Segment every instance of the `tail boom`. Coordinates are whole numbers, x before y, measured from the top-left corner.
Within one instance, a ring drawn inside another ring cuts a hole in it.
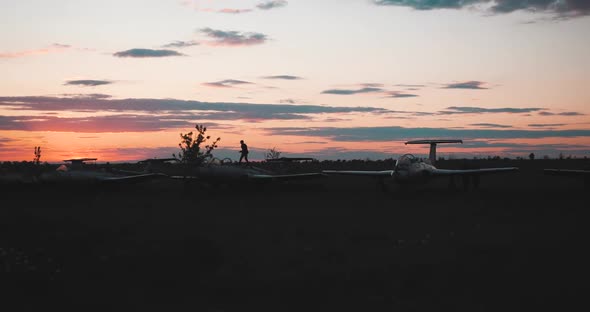
[[[405,142],[406,146],[408,144],[429,144],[430,146],[430,150],[429,159],[431,164],[434,165],[436,161],[436,145],[440,143],[461,143],[462,145],[463,141],[462,140],[454,139],[443,139],[439,140],[417,140],[409,141]]]

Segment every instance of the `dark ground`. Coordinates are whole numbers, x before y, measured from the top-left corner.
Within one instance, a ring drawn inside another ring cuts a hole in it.
[[[388,193],[381,192],[370,177],[327,177],[316,181],[214,189],[165,180],[106,188],[3,187],[0,202],[0,298],[7,311],[75,310],[80,311],[401,311],[484,311],[579,310],[585,296],[586,236],[588,193],[582,180],[543,175],[540,163],[521,165],[521,172],[482,177],[480,190],[448,190],[446,180],[404,190],[390,184]]]

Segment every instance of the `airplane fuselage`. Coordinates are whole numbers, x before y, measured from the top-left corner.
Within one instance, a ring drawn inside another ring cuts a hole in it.
[[[272,174],[271,172],[255,167],[247,167],[228,165],[211,165],[213,166],[192,167],[180,166],[175,169],[175,174],[171,176],[181,177],[185,176],[195,178],[204,181],[215,183],[227,183],[242,182],[249,179],[251,176],[256,175]]]
[[[88,182],[96,182],[100,181],[104,178],[115,176],[108,173],[97,171],[71,170],[73,171],[58,171],[47,173],[42,174],[39,178],[39,182],[77,182],[81,183]]]
[[[432,177],[431,173],[435,167],[425,162],[417,162],[415,163],[409,164],[406,166],[396,166],[393,176],[396,182],[401,183],[424,183],[428,181]]]

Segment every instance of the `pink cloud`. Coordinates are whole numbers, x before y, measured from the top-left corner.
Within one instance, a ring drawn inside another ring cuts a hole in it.
[[[253,10],[249,9],[236,9],[228,8],[224,8],[217,11],[217,12],[221,13],[236,14],[251,12]]]
[[[68,45],[58,44],[56,43],[46,48],[33,50],[28,50],[13,52],[8,52],[0,53],[0,58],[15,58],[36,55],[40,55],[47,54],[55,52],[61,52],[72,47]]]

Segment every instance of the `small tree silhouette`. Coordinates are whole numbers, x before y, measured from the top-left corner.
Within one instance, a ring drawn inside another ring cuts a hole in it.
[[[536,159],[535,158],[535,154],[534,153],[530,153],[529,155],[529,159],[532,160]]]
[[[219,136],[212,144],[206,145],[203,152],[201,149],[201,145],[211,138],[210,136],[206,136],[206,132],[207,128],[203,125],[195,125],[196,133],[191,132],[184,134],[180,132],[181,141],[178,145],[181,150],[178,154],[173,154],[173,156],[176,160],[186,164],[193,164],[200,165],[204,159],[212,157],[211,152],[217,147],[217,143],[221,140]]]
[[[35,165],[39,165],[40,163],[41,154],[41,150],[40,146],[35,146],[35,150],[34,153],[35,157],[33,161],[33,162]]]
[[[268,150],[268,151],[265,155],[266,159],[279,159],[281,154],[282,153],[275,148],[277,147],[273,147],[273,148]]]

